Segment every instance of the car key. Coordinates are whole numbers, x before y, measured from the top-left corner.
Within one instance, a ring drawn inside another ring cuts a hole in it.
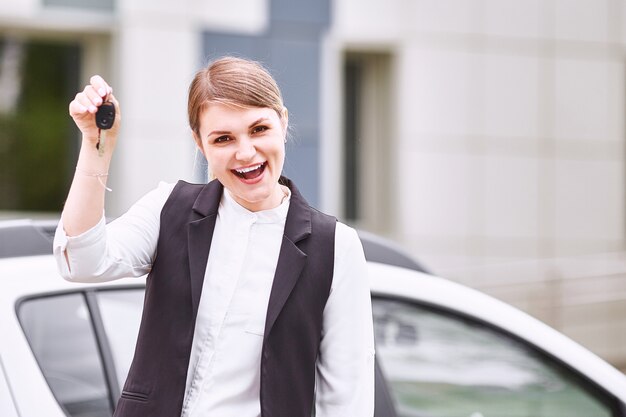
[[[113,103],[106,101],[99,107],[96,113],[96,125],[101,129],[106,130],[110,129],[113,125],[115,118],[115,108]]]
[[[106,139],[106,130],[110,129],[113,126],[115,118],[115,108],[113,103],[106,101],[101,105],[100,105],[95,115],[96,120],[96,124],[99,129],[99,140],[96,147],[100,156],[102,156],[104,152],[104,148]]]

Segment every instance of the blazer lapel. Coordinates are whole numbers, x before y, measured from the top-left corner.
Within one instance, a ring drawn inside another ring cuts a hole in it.
[[[307,238],[311,233],[311,217],[310,208],[293,183],[287,179],[281,176],[281,182],[289,187],[291,191],[290,205],[285,224],[285,229],[269,300],[264,333],[267,338],[279,314],[297,282],[306,263],[307,255],[298,247],[298,243]]]
[[[192,219],[188,226],[188,251],[191,286],[191,294],[193,317],[195,321],[197,315],[207,263],[212,239],[216,223],[217,213],[223,190],[222,184],[215,180],[207,184],[199,194],[194,204],[193,209]]]

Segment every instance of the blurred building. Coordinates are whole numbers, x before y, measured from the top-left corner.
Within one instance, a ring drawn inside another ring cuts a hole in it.
[[[78,139],[66,114],[67,103],[95,72],[109,79],[123,107],[123,132],[111,172],[108,214],[117,215],[160,180],[203,180],[203,166],[195,151],[186,121],[186,92],[193,73],[210,59],[228,53],[262,60],[271,68],[283,90],[293,129],[286,168],[312,203],[360,227],[392,237],[437,273],[486,291],[535,315],[626,370],[626,280],[624,168],[626,5],[618,0],[231,0],[225,3],[214,0],[0,0],[0,159],[1,208],[58,210],[73,171]],[[55,124],[44,117],[57,108],[65,121]],[[62,68],[50,82],[43,68]],[[27,165],[14,155],[29,155]],[[44,190],[61,190],[48,197]]]
[[[358,173],[356,181],[358,218],[366,228],[387,232],[438,273],[486,291],[537,316],[625,370],[626,366],[626,288],[624,167],[626,3],[616,0],[397,0],[387,1],[339,0],[334,3],[333,23],[325,42],[326,108],[324,161],[330,161],[344,139],[356,141]],[[334,179],[342,177],[344,166],[337,162],[330,173],[323,170],[325,201],[338,212],[348,193],[337,192]],[[340,119],[342,98],[356,93],[357,116]]]

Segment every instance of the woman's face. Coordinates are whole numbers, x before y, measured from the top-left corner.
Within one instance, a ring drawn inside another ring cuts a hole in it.
[[[240,108],[219,103],[210,103],[200,115],[200,137],[194,136],[198,146],[205,156],[213,174],[230,193],[239,204],[251,211],[265,210],[279,206],[284,195],[278,183],[284,165],[287,118],[286,110],[281,119],[272,108]]]

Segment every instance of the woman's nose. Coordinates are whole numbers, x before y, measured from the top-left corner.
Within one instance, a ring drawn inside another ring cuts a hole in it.
[[[239,140],[238,148],[236,154],[236,159],[240,160],[245,161],[252,159],[256,153],[256,149],[252,142],[249,138],[244,137]]]

